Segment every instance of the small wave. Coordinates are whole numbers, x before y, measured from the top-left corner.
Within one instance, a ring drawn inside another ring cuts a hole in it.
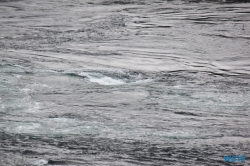
[[[8,122],[4,123],[0,123],[0,127],[7,132],[20,133],[37,133],[41,127],[42,126],[38,123],[28,122]]]
[[[152,81],[152,79],[146,78],[141,73],[128,71],[124,70],[119,70],[115,69],[111,70],[112,69],[105,69],[107,70],[91,71],[82,71],[78,70],[67,72],[63,72],[70,76],[78,76],[89,81],[89,82],[96,83],[102,85],[120,85],[132,83],[143,83],[147,82]]]
[[[84,73],[80,73],[79,75],[87,77],[91,83],[92,82],[97,83],[103,85],[119,85],[127,83],[123,80],[115,79],[111,77],[106,76],[99,73],[88,73],[82,72]]]
[[[43,166],[48,164],[48,161],[44,159],[40,159],[31,164],[34,166]]]

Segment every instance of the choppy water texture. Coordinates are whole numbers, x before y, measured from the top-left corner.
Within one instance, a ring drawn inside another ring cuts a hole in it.
[[[77,0],[65,1],[45,0],[41,1],[31,0],[0,0],[0,7],[0,160],[1,166],[47,165],[126,166],[161,166],[165,165],[194,166],[250,165],[250,56],[250,3],[230,3],[214,1],[191,2],[187,1],[99,0],[92,1],[88,0],[84,1]],[[246,155],[245,163],[225,163],[223,155]]]

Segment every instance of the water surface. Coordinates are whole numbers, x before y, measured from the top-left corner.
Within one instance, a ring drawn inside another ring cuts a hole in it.
[[[250,58],[250,3],[232,3],[213,1],[167,1],[157,0],[153,1],[131,0],[61,1],[5,0],[0,2],[0,133],[0,162],[2,166],[31,165],[90,165],[115,166],[178,165],[182,166],[191,165],[249,165],[250,133]],[[225,163],[223,155],[246,155],[245,163]]]

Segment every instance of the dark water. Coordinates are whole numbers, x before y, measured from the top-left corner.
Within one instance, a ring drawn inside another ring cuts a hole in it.
[[[250,165],[250,51],[250,3],[215,1],[182,1],[104,0],[86,1],[74,0],[70,1],[0,0],[0,166],[50,165],[123,166],[153,166],[174,165],[181,166]],[[224,163],[223,155],[243,155],[247,158],[244,163]]]

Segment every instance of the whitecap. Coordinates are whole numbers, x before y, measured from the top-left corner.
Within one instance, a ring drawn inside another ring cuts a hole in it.
[[[16,132],[19,133],[31,133],[38,132],[38,129],[42,126],[38,123],[25,123],[21,124],[15,128]]]
[[[83,72],[78,75],[84,76],[88,78],[90,82],[97,83],[101,85],[120,85],[125,84],[127,83],[123,80],[119,79],[117,79],[103,75],[99,73],[89,73]]]
[[[105,68],[101,68],[103,69],[76,69],[72,70],[64,71],[65,74],[76,76],[80,76],[81,77],[85,80],[92,83],[96,83],[102,85],[117,85],[132,84],[136,83],[136,84],[140,83],[144,83],[152,81],[152,79],[146,78],[140,73],[127,70],[123,69]]]
[[[36,166],[43,166],[49,163],[48,162],[48,161],[44,159],[40,159],[36,161],[31,165]]]

